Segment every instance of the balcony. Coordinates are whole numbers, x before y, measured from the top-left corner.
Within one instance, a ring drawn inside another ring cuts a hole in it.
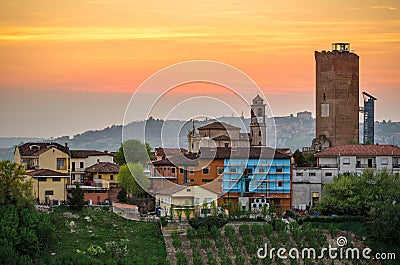
[[[357,162],[356,167],[357,168],[376,168],[376,164],[358,164]]]
[[[338,164],[320,164],[320,168],[338,168]]]

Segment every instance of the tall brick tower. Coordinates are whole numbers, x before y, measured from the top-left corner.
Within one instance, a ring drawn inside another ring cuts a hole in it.
[[[350,43],[334,43],[332,46],[332,51],[323,51],[321,52],[315,51],[316,69],[316,138],[325,135],[330,141],[332,146],[347,144],[359,141],[359,56],[350,51]]]

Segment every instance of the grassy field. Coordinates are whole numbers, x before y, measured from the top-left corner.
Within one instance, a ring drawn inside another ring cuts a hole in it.
[[[50,214],[52,221],[56,227],[57,241],[49,252],[47,257],[43,257],[44,261],[49,264],[155,264],[166,264],[166,253],[165,246],[159,223],[149,223],[132,221],[124,219],[109,211],[108,208],[86,208],[80,212],[75,212],[65,207],[58,207]],[[66,212],[70,212],[75,215],[66,217],[62,215]]]

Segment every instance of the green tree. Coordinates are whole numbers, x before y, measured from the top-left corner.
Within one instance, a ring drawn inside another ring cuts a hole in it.
[[[128,196],[136,196],[145,194],[146,190],[150,187],[150,182],[149,178],[145,175],[144,170],[140,163],[133,164],[129,163],[122,166],[119,171],[118,178],[118,183],[120,187],[126,191]]]
[[[85,204],[84,197],[84,190],[80,188],[79,183],[76,187],[71,190],[71,194],[68,197],[68,202],[70,206],[71,209],[76,210],[82,210]]]
[[[127,193],[125,189],[123,188],[122,187],[118,194],[117,198],[119,202],[126,202],[127,200]]]
[[[22,165],[14,163],[9,160],[4,160],[0,162],[0,205],[5,205],[9,204],[18,205],[24,205],[32,203],[34,199],[32,189],[32,181],[26,181],[25,171]]]
[[[135,164],[136,163],[140,163],[144,166],[153,156],[152,150],[151,146],[147,143],[143,144],[141,141],[137,140],[128,140],[121,144],[121,146],[115,155],[114,160],[117,164],[122,165],[129,163]]]
[[[217,216],[218,215],[218,211],[217,206],[215,201],[214,199],[211,203],[211,212],[213,216]]]
[[[376,172],[368,169],[363,172],[360,177],[356,174],[349,174],[339,175],[334,178],[333,182],[326,184],[323,191],[323,197],[318,201],[316,209],[323,212],[346,213],[352,212],[358,214],[372,214],[383,205],[389,205],[400,201],[400,177],[386,171]]]
[[[294,161],[295,159],[295,164],[298,166],[304,166],[306,162],[304,157],[302,153],[302,152],[297,149],[294,153],[293,155]]]

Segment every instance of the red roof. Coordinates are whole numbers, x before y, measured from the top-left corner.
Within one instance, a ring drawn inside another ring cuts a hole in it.
[[[61,145],[57,143],[47,142],[36,142],[38,143],[33,142],[29,142],[21,145],[17,147],[21,156],[37,156],[46,151],[49,150],[54,147],[55,148],[67,154],[68,154],[68,147]]]
[[[97,156],[106,155],[113,156],[112,154],[106,151],[102,152],[104,151],[88,150],[70,150],[71,154],[71,158],[86,158],[89,156]]]
[[[67,174],[52,170],[48,169],[37,169],[39,170],[30,171],[32,172],[27,172],[27,175],[29,175],[33,177],[48,176],[64,177],[68,177],[69,175]]]
[[[155,149],[155,154],[156,156],[175,155],[179,155],[181,153],[185,154],[189,151],[183,148],[166,148],[158,147],[156,148]]]
[[[114,163],[108,162],[100,162],[96,164],[89,167],[85,169],[86,172],[95,173],[118,173],[120,168],[120,165]]]
[[[390,145],[363,145],[359,144],[357,145],[345,145],[335,146],[324,150],[320,152],[315,155],[316,157],[349,156],[400,156],[400,148],[396,146]]]

